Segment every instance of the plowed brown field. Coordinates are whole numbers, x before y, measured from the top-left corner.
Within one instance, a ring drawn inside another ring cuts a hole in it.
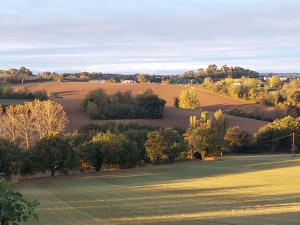
[[[80,103],[85,96],[92,90],[100,87],[110,93],[118,91],[126,91],[131,90],[133,94],[136,94],[142,92],[147,89],[151,89],[162,98],[167,101],[165,113],[163,119],[154,119],[119,120],[119,122],[127,123],[131,122],[162,127],[187,127],[190,115],[200,115],[202,110],[213,111],[220,109],[223,110],[227,110],[233,107],[248,107],[255,104],[248,103],[243,101],[232,99],[212,93],[202,90],[198,90],[198,95],[202,109],[196,110],[179,109],[172,107],[175,96],[178,97],[184,86],[178,85],[145,84],[126,84],[104,83],[78,82],[43,82],[45,83],[40,83],[20,85],[15,87],[16,90],[26,89],[29,91],[33,91],[44,90],[52,92],[59,92],[62,98],[53,99],[62,104],[67,112],[69,119],[68,131],[76,130],[84,124],[91,123],[95,123],[100,124],[107,121],[95,120],[89,119],[85,113],[80,110]],[[230,116],[229,119],[230,126],[239,126],[246,131],[252,133],[256,131],[267,122],[250,119]]]

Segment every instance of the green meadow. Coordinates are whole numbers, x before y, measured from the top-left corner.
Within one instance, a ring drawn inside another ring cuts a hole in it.
[[[300,218],[300,159],[293,160],[291,155],[269,155],[245,156],[228,156],[216,161],[193,161],[179,162],[171,165],[147,166],[139,168],[110,172],[104,172],[81,175],[62,176],[51,178],[42,178],[20,181],[16,184],[15,189],[21,192],[29,199],[35,199],[40,202],[37,212],[39,216],[39,221],[30,220],[28,224],[74,225],[79,224],[175,224],[231,224],[259,225],[264,224],[292,225],[299,224]]]
[[[0,99],[0,105],[15,105],[22,104],[27,101],[31,101],[27,99]]]

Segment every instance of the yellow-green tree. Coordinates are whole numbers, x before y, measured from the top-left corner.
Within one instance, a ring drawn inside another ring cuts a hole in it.
[[[279,77],[275,75],[273,75],[269,80],[269,86],[275,88],[280,87],[282,83]]]
[[[227,119],[225,115],[224,115],[222,111],[216,111],[213,115],[209,115],[207,112],[203,112],[198,120],[194,115],[190,119],[190,123],[189,127],[184,135],[185,139],[188,144],[190,151],[190,155],[192,158],[195,152],[199,152],[203,159],[207,155],[217,155],[219,150],[224,144],[224,137],[226,132],[227,126]]]
[[[194,88],[189,88],[182,91],[179,97],[179,106],[180,108],[191,109],[195,109],[200,107],[200,104],[198,99],[197,92]]]

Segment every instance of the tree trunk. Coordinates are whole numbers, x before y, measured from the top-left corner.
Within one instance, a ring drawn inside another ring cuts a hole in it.
[[[52,169],[51,172],[51,176],[54,176],[55,172],[55,169]]]
[[[205,158],[206,152],[204,151],[200,151],[201,156],[201,160],[205,160]]]

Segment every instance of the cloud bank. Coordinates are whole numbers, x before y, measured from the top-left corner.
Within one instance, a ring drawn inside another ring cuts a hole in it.
[[[63,0],[42,1],[38,0],[2,0],[0,11],[0,68],[5,68],[25,66],[38,71],[42,70],[59,71],[80,71],[84,70],[93,71],[130,73],[138,72],[159,73],[176,73],[205,66],[212,63],[243,66],[263,72],[291,72],[300,71],[300,2],[295,0],[253,0],[249,1],[237,0],[150,0]]]

